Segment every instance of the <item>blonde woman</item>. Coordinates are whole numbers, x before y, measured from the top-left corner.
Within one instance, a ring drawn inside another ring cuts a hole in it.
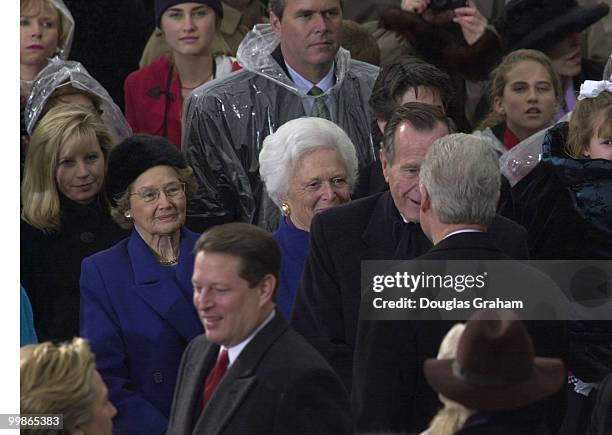
[[[52,340],[67,340],[79,334],[79,287],[80,265],[83,258],[111,246],[125,236],[125,232],[112,221],[105,198],[101,193],[106,169],[106,160],[112,145],[111,136],[96,112],[80,107],[59,106],[50,110],[40,122],[32,137],[25,164],[21,195],[22,208],[21,219],[21,281],[32,303],[35,325],[41,341]]]
[[[86,342],[80,338],[76,338],[69,342],[57,345],[50,342],[22,347],[20,353],[20,413],[25,414],[62,414],[64,431],[46,430],[31,430],[27,432],[36,435],[59,433],[97,435],[111,435],[113,426],[112,420],[116,413],[116,409],[108,398],[108,391],[100,375],[95,369],[95,357]]]
[[[66,59],[69,52],[72,40],[74,25],[74,21],[69,11],[62,0],[20,0],[20,126],[21,148],[21,160],[22,166],[27,145],[29,141],[24,114],[27,99],[37,75],[47,64],[50,58],[57,56]]]
[[[57,55],[66,60],[69,52],[72,40],[74,25],[74,21],[68,9],[62,0],[20,0],[20,69],[21,91],[22,97],[26,97],[36,76],[46,65],[49,59]]]
[[[432,420],[428,428],[419,435],[452,435],[461,427],[471,412],[462,405],[447,398],[440,394],[438,396],[444,407],[438,411],[438,412]],[[457,323],[446,334],[442,341],[436,359],[441,360],[451,358],[455,358],[458,345],[461,336],[465,328],[465,324],[461,323]]]

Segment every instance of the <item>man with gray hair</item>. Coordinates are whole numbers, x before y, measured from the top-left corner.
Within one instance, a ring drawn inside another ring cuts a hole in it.
[[[421,167],[419,188],[421,197],[420,220],[421,228],[435,246],[430,252],[442,249],[450,242],[453,246],[458,239],[463,239],[460,245],[468,244],[473,247],[469,254],[462,253],[463,258],[483,257],[490,260],[493,251],[501,253],[486,231],[494,219],[500,190],[500,172],[497,154],[486,140],[471,135],[459,133],[450,135],[439,139],[433,143],[426,156]]]
[[[442,107],[411,101],[397,109],[387,124],[381,155],[381,163],[384,176],[389,185],[389,190],[330,209],[315,216],[312,221],[309,252],[292,314],[292,324],[328,361],[352,391],[353,415],[358,432],[397,431],[413,432],[423,430],[430,419],[433,406],[420,402],[418,396],[411,394],[396,397],[393,407],[402,411],[390,413],[391,404],[378,400],[377,394],[369,394],[370,385],[363,385],[371,371],[369,367],[385,352],[397,348],[397,342],[390,342],[388,348],[377,355],[369,353],[370,344],[367,337],[360,337],[358,332],[361,297],[361,260],[378,260],[411,259],[423,254],[431,248],[431,243],[420,228],[419,221],[421,199],[419,189],[419,175],[421,164],[430,146],[435,140],[448,134],[448,121]],[[497,215],[492,230],[496,243],[516,258],[527,257],[526,231],[517,224]],[[389,383],[379,377],[376,381],[381,388]],[[393,376],[391,371],[387,371],[388,376]]]
[[[331,120],[345,131],[355,146],[361,169],[377,159],[370,131],[371,122],[368,101],[378,70],[376,66],[351,59],[349,52],[340,47],[342,24],[342,0],[272,0],[268,2],[270,24],[257,24],[245,37],[237,52],[237,59],[243,69],[222,79],[212,81],[195,90],[186,103],[184,114],[184,133],[182,149],[194,171],[200,187],[188,206],[189,225],[198,230],[221,221],[241,221],[256,224],[271,231],[277,228],[278,209],[267,196],[258,172],[258,155],[264,139],[287,121],[304,116],[315,116]]]
[[[500,185],[500,172],[497,154],[486,139],[461,133],[444,136],[433,142],[420,166],[419,180],[420,206],[420,227],[434,245],[427,253],[416,258],[416,267],[424,267],[420,260],[503,260],[507,262],[507,275],[516,279],[513,285],[543,291],[549,280],[536,271],[518,263],[515,269],[505,246],[500,245],[494,224]],[[431,420],[440,405],[436,394],[427,383],[423,369],[425,359],[435,357],[441,341],[454,322],[441,320],[399,321],[365,321],[360,318],[355,347],[354,378],[352,396],[353,408],[359,432],[419,432],[425,428],[421,425]],[[567,350],[567,337],[564,323],[558,322],[527,321],[526,325],[539,355],[550,357],[565,357]],[[563,414],[563,388],[557,395],[548,400],[541,410],[554,428],[554,420]],[[420,419],[407,417],[404,409],[415,409]]]

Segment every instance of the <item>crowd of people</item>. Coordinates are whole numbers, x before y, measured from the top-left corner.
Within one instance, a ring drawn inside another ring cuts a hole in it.
[[[116,66],[116,74],[103,73],[105,62],[91,55],[100,47],[87,8],[61,0],[20,0],[21,226],[21,414],[63,414],[63,434],[314,434],[385,433],[438,435],[499,434],[604,435],[612,432],[612,320],[578,317],[527,319],[506,308],[475,311],[464,324],[448,320],[381,320],[365,315],[364,260],[477,260],[482,261],[575,260],[612,260],[612,33],[609,1],[545,0],[389,0],[381,1],[301,0],[134,0],[106,13],[135,40],[115,48],[118,61],[136,45],[142,54]],[[544,280],[538,271],[517,265],[515,283],[536,297]],[[574,284],[574,297],[582,299],[581,283]],[[51,429],[30,428],[32,433],[59,433]],[[603,286],[596,297],[610,299]]]

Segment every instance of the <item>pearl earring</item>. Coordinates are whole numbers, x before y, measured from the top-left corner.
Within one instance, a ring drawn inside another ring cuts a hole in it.
[[[131,215],[130,211],[126,211],[124,214],[125,217],[129,219],[130,217],[131,219]]]

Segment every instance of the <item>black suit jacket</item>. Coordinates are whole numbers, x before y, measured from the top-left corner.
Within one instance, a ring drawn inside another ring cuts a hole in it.
[[[219,351],[219,346],[208,341],[203,334],[192,340],[184,353],[179,372],[167,434],[185,435],[190,434],[343,434],[351,433],[350,407],[346,391],[341,382],[323,358],[300,336],[289,327],[281,312],[277,310],[274,317],[249,343],[230,367],[210,399],[204,411],[200,412],[203,388],[206,378],[216,361]]]
[[[426,359],[436,357],[442,339],[455,322],[451,321],[372,321],[360,320],[355,346],[353,385],[351,397],[354,417],[358,432],[397,432],[406,433],[423,431],[441,406],[436,394],[426,381],[423,368]],[[417,260],[513,260],[501,251],[490,234],[481,232],[466,232],[452,235],[440,242]],[[525,322],[538,356],[565,357],[567,350],[567,333],[564,323],[531,321]],[[540,407],[549,413],[542,411],[541,416],[551,416],[551,427],[557,426],[564,411],[563,388],[558,396]],[[528,271],[526,266],[517,264],[518,270]]]
[[[590,426],[587,432],[587,435],[604,435],[612,433],[612,371],[600,384],[597,389],[597,393],[596,400],[591,418]],[[595,392],[590,393],[595,395]]]
[[[361,296],[360,268],[362,260],[411,259],[427,252],[432,246],[417,224],[411,223],[405,224],[395,206],[389,192],[385,191],[326,211],[316,216],[311,225],[309,254],[305,266],[300,287],[297,292],[291,323],[327,360],[340,376],[347,387],[351,389],[353,354]],[[498,215],[489,231],[492,235],[495,243],[513,258],[528,258],[525,228]]]

